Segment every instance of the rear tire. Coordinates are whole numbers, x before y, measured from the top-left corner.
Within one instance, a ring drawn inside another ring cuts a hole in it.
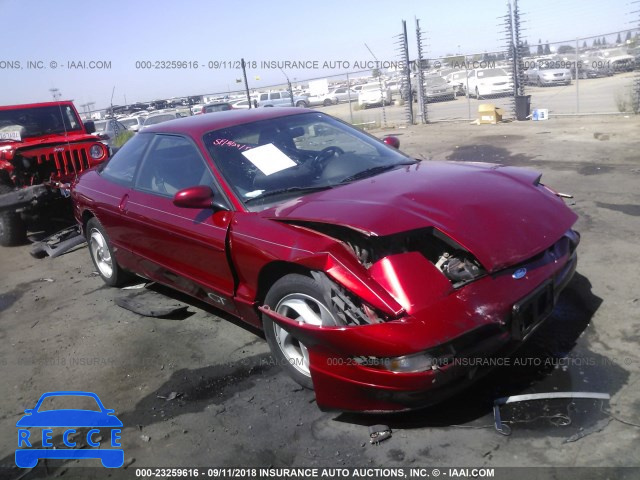
[[[103,227],[97,218],[93,217],[87,222],[86,229],[86,238],[91,258],[99,274],[105,283],[110,286],[115,287],[122,285],[131,278],[131,274],[120,267],[116,261],[113,248]]]
[[[277,313],[307,324],[330,326],[338,323],[323,299],[322,288],[313,278],[298,274],[289,274],[276,281],[268,292],[264,303]],[[273,321],[268,315],[263,314],[263,325],[265,336],[275,360],[295,382],[308,389],[314,389],[309,367],[309,357],[307,348],[292,335]]]
[[[12,211],[4,211],[0,213],[0,246],[13,246],[21,244],[26,240],[26,235],[27,231],[26,226],[19,213]],[[0,184],[0,194],[8,193],[14,190],[14,188],[6,184]]]

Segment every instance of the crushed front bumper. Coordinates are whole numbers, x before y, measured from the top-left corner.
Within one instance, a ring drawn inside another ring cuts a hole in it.
[[[526,264],[527,274],[523,279],[514,275],[521,265],[481,278],[420,308],[407,310],[409,315],[392,321],[359,326],[321,327],[298,323],[263,306],[259,309],[307,346],[310,357],[310,368],[318,405],[321,409],[371,412],[408,410],[435,404],[471,385],[516,350],[549,316],[562,290],[571,280],[577,265],[575,247],[579,238],[576,233],[575,244],[565,239]],[[386,369],[370,363],[362,364],[358,359],[363,357],[381,360],[433,351],[452,352],[447,359],[424,371],[403,373]],[[547,302],[537,311],[526,311],[529,305]]]
[[[48,185],[40,184],[14,190],[14,191],[3,194],[0,195],[0,211],[10,210],[15,211],[23,208],[37,205],[41,201],[53,195],[53,191]]]

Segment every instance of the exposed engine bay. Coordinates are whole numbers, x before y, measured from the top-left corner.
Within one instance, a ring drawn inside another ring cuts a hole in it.
[[[390,255],[411,252],[419,252],[432,263],[449,279],[455,289],[486,274],[484,269],[471,253],[435,228],[430,227],[383,237],[366,235],[347,227],[314,222],[291,222],[291,223],[318,231],[341,241],[350,249],[364,267],[368,269],[377,261]]]

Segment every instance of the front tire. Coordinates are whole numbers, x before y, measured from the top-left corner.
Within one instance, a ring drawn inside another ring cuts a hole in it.
[[[89,220],[86,226],[86,238],[92,260],[99,274],[105,283],[110,286],[115,287],[122,285],[130,278],[130,274],[121,268],[116,261],[113,248],[103,227],[99,221],[94,217]]]
[[[26,226],[19,213],[12,211],[4,211],[0,213],[0,245],[5,246],[13,246],[21,244],[25,241],[27,231]],[[0,194],[8,193],[14,190],[10,185],[4,184],[0,184]]]
[[[330,326],[339,325],[335,317],[323,299],[322,288],[313,278],[298,274],[289,274],[276,281],[269,291],[265,299],[265,304],[279,314],[303,323],[320,326]],[[311,378],[309,356],[307,348],[292,335],[273,321],[268,315],[263,314],[263,325],[265,336],[275,360],[295,382],[308,389],[313,389],[313,383]]]

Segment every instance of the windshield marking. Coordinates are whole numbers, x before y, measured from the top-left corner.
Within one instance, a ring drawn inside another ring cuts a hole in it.
[[[213,145],[217,146],[221,146],[234,147],[240,150],[248,150],[254,148],[253,146],[238,143],[228,139],[222,138],[218,138],[213,141]]]

